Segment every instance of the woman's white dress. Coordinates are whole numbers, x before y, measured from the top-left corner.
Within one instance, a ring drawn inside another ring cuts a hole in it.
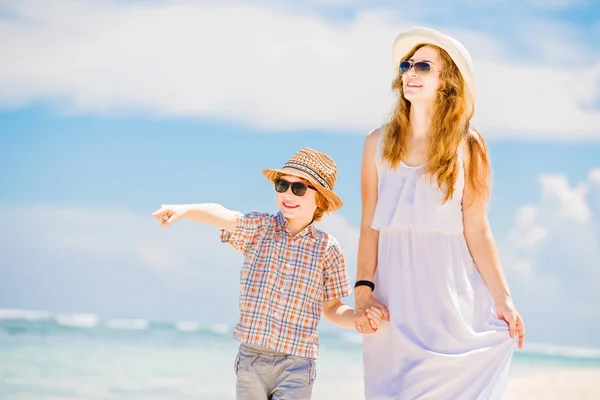
[[[383,323],[375,334],[363,336],[363,353],[366,400],[442,400],[501,399],[506,386],[509,367],[515,345],[508,332],[508,324],[497,318],[489,292],[478,271],[469,252],[463,232],[462,195],[465,180],[461,150],[458,155],[461,167],[453,198],[442,205],[444,193],[438,189],[436,182],[431,183],[422,173],[424,166],[413,167],[402,164],[393,171],[381,162],[381,139],[377,149],[378,199],[372,227],[379,230],[378,264],[375,276],[375,297],[389,307],[391,321]]]

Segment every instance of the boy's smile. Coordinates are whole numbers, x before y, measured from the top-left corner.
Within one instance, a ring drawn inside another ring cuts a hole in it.
[[[302,196],[298,196],[293,193],[292,186],[288,187],[286,191],[282,193],[276,191],[276,202],[279,209],[290,225],[293,230],[301,230],[312,222],[317,205],[316,202],[316,190],[310,187],[310,183],[303,179],[295,176],[286,175],[279,178],[290,183],[299,182],[303,183],[309,186]]]

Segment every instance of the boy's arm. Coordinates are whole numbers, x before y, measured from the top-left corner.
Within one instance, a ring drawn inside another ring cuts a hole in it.
[[[343,303],[338,299],[328,301],[324,301],[323,314],[328,321],[342,328],[355,328],[354,319],[354,309],[350,306]],[[376,308],[372,307],[366,310],[369,318],[369,322],[373,330],[376,331],[385,318],[383,312]]]
[[[334,245],[330,247],[329,251],[326,256],[324,274],[325,281],[324,290],[323,314],[326,319],[335,325],[345,328],[355,328],[354,315],[354,309],[350,306],[342,303],[341,298],[345,297],[351,294],[351,290],[348,279],[346,270],[346,266],[343,253],[339,244],[336,240]],[[383,315],[378,309],[373,309],[368,315],[369,323],[375,332],[383,319]]]
[[[323,308],[323,314],[326,319],[333,324],[345,328],[354,328],[354,309],[347,305],[342,303],[340,299],[336,299],[332,300],[326,301],[325,300]]]
[[[204,204],[194,204],[190,205],[183,217],[199,223],[215,226],[232,233],[235,227],[236,215],[240,214],[239,212],[228,209],[218,204],[210,203],[206,203]]]
[[[162,226],[169,226],[181,218],[185,218],[200,223],[217,227],[232,233],[235,227],[236,216],[241,213],[230,210],[218,204],[212,203],[204,203],[202,204],[163,205],[162,207],[150,215],[158,219]]]
[[[354,309],[351,307],[342,303],[341,299],[351,294],[351,289],[348,280],[344,255],[338,242],[334,240],[333,244],[329,248],[324,263],[324,293],[323,314],[326,319],[335,325],[345,328],[354,328]]]

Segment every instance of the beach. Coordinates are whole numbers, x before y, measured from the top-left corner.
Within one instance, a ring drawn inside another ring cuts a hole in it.
[[[523,366],[515,365],[512,369],[506,393],[506,400],[536,399],[545,400],[600,400],[600,367],[574,367],[556,366],[552,367],[538,366]]]
[[[231,327],[221,324],[205,325],[190,321],[150,321],[143,319],[103,319],[94,315],[60,316],[62,315],[5,313],[0,312],[0,400],[98,400],[103,399],[126,400],[222,400],[235,398],[235,379],[233,364],[238,345],[231,337]],[[505,400],[600,399],[600,353],[594,350],[578,349],[557,351],[552,346],[532,345],[530,350],[516,352],[513,361]],[[363,399],[362,371],[360,336],[348,329],[321,333],[321,349],[313,395],[314,400],[340,399],[353,400]]]

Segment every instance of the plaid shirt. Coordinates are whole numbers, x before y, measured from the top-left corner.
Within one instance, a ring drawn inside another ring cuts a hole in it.
[[[316,359],[318,354],[318,326],[324,302],[347,296],[351,293],[343,253],[337,240],[310,224],[301,232],[292,238],[287,227],[287,222],[281,213],[274,215],[254,212],[236,217],[234,232],[221,231],[221,241],[230,245],[245,256],[240,275],[240,295],[239,300],[240,318],[232,336],[241,343],[261,345],[280,352],[297,356]]]

